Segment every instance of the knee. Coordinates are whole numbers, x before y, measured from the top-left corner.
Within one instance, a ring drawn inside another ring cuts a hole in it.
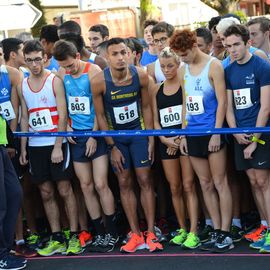
[[[147,189],[151,189],[153,187],[151,179],[149,175],[148,174],[144,174],[137,177],[137,178],[139,185],[142,190]]]
[[[95,183],[95,188],[96,190],[99,194],[103,192],[107,189],[107,186],[105,181],[100,181],[97,183]]]
[[[193,180],[194,179],[186,181],[183,182],[183,186],[184,192],[190,194],[188,193],[193,193],[195,190],[195,184]]]
[[[172,196],[173,197],[177,197],[182,195],[182,185],[178,184],[171,184],[170,187],[171,192]]]
[[[213,191],[214,189],[214,184],[211,178],[207,178],[201,177],[200,179],[200,183],[202,191],[205,192]]]
[[[228,183],[226,177],[222,175],[218,175],[218,176],[213,177],[214,181],[215,188],[216,188],[218,192],[222,192]]]
[[[94,187],[95,189],[93,182],[91,181],[81,181],[81,189],[84,194],[87,193],[85,194],[93,193],[94,191]]]
[[[59,187],[58,188],[59,193],[62,198],[64,199],[71,195],[73,192],[71,185],[72,184],[66,184],[66,185]]]
[[[260,191],[265,191],[269,185],[269,181],[268,177],[264,177],[257,179],[257,185],[258,189],[262,190]]]
[[[52,189],[42,189],[40,190],[41,196],[43,201],[46,202],[52,200],[54,197],[54,190]]]

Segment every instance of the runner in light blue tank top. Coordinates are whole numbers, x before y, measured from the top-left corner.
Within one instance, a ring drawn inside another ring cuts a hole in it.
[[[80,130],[93,129],[94,123],[95,113],[92,100],[92,95],[90,83],[88,75],[88,71],[91,63],[87,63],[83,72],[80,77],[74,78],[70,73],[66,73],[64,77],[64,82],[66,93],[66,97],[68,106],[69,116],[71,120],[71,126],[73,129]]]
[[[187,128],[214,128],[215,126],[216,117],[217,101],[214,89],[210,82],[208,77],[210,65],[214,58],[211,58],[206,65],[202,71],[198,76],[191,76],[188,65],[185,66],[185,72],[184,79],[185,83],[186,99],[186,112]]]

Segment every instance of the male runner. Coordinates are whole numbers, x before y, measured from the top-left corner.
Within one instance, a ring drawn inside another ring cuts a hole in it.
[[[97,24],[90,27],[88,33],[88,37],[90,44],[90,48],[92,52],[97,53],[97,48],[99,44],[109,39],[109,31],[108,27],[102,24]]]

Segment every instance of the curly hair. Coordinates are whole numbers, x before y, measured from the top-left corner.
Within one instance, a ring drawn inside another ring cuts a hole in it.
[[[192,49],[193,45],[198,42],[197,41],[197,40],[195,32],[194,32],[189,29],[185,29],[181,30],[177,30],[173,35],[170,40],[170,46],[173,50],[177,51],[181,51],[183,52],[189,49]]]

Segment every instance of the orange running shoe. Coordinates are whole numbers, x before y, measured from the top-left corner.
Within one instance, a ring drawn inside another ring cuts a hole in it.
[[[150,252],[159,251],[163,250],[163,248],[162,244],[158,242],[158,238],[156,236],[153,232],[147,232],[145,233],[146,237],[146,248],[149,249]]]
[[[140,250],[145,248],[145,242],[144,237],[142,233],[139,235],[135,233],[131,232],[130,237],[128,240],[128,242],[120,248],[120,251],[123,252],[132,253],[136,251],[136,250]]]
[[[82,247],[84,248],[85,247],[91,243],[93,238],[93,237],[90,232],[83,230],[85,231],[82,231],[79,235],[79,239],[81,246]]]
[[[245,239],[250,242],[256,242],[264,235],[266,230],[267,230],[267,227],[261,224],[259,228],[258,228],[254,231],[245,235],[244,236]]]

